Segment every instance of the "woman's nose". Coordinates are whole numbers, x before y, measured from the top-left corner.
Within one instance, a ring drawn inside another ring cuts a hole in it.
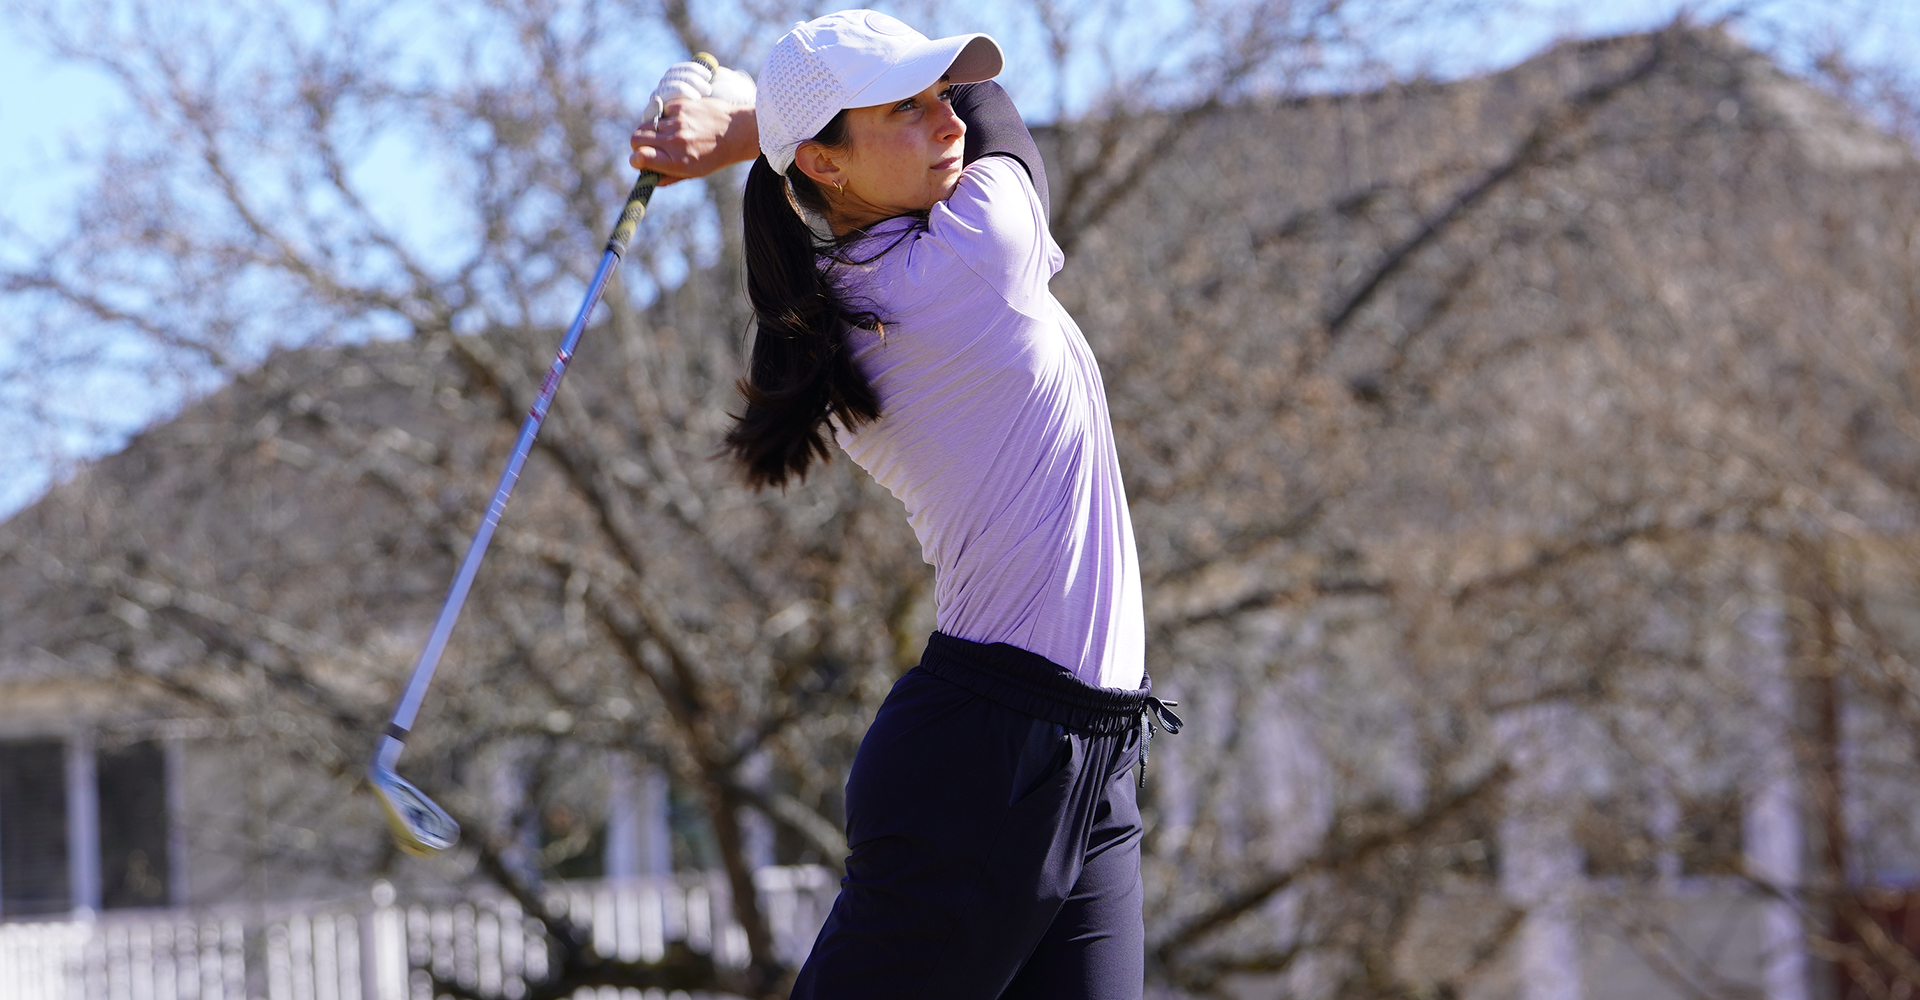
[[[940,102],[939,106],[944,112],[944,117],[938,123],[938,137],[944,141],[950,141],[964,136],[966,129],[965,123],[960,119],[950,103]]]

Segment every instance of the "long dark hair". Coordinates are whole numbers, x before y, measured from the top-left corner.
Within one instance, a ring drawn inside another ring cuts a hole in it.
[[[725,440],[725,451],[741,464],[749,484],[758,489],[804,479],[814,460],[831,461],[829,420],[851,430],[879,417],[879,398],[854,361],[848,338],[852,328],[883,331],[882,318],[869,309],[857,309],[836,290],[819,260],[854,264],[840,252],[865,234],[854,233],[838,239],[818,238],[796,211],[794,203],[823,217],[828,214],[824,192],[795,165],[782,178],[761,155],[750,169],[743,200],[744,249],[750,301],[755,315],[755,332],[747,376],[737,383],[747,405]],[[844,110],[813,139],[831,148],[844,148],[848,137]]]

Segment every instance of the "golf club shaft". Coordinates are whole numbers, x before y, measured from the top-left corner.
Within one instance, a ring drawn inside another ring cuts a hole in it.
[[[418,710],[499,522],[582,333],[613,274],[617,271],[629,242],[660,179],[656,172],[641,172],[625,204],[582,303],[560,345],[553,362],[520,429],[515,445],[480,525],[454,579],[429,638],[386,731],[379,755],[382,764],[391,766],[415,720]]]

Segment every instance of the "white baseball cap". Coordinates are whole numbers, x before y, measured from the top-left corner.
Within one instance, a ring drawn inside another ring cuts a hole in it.
[[[840,110],[904,101],[948,75],[952,84],[982,82],[999,74],[1004,62],[1000,47],[988,35],[977,33],[932,40],[897,19],[873,10],[858,9],[838,12],[797,24],[772,47],[761,70],[755,106],[760,148],[775,171],[784,175],[800,143],[817,135]]]

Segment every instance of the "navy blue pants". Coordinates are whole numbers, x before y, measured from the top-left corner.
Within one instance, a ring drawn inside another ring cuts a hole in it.
[[[848,875],[792,992],[793,1000],[937,1000],[1139,1000],[1143,989],[1144,939],[1140,861],[1141,827],[1132,768],[1139,752],[1141,714],[1149,688],[1127,692],[1088,686],[1040,656],[1003,644],[981,645],[935,633],[920,664],[897,681],[858,750],[847,785]]]

